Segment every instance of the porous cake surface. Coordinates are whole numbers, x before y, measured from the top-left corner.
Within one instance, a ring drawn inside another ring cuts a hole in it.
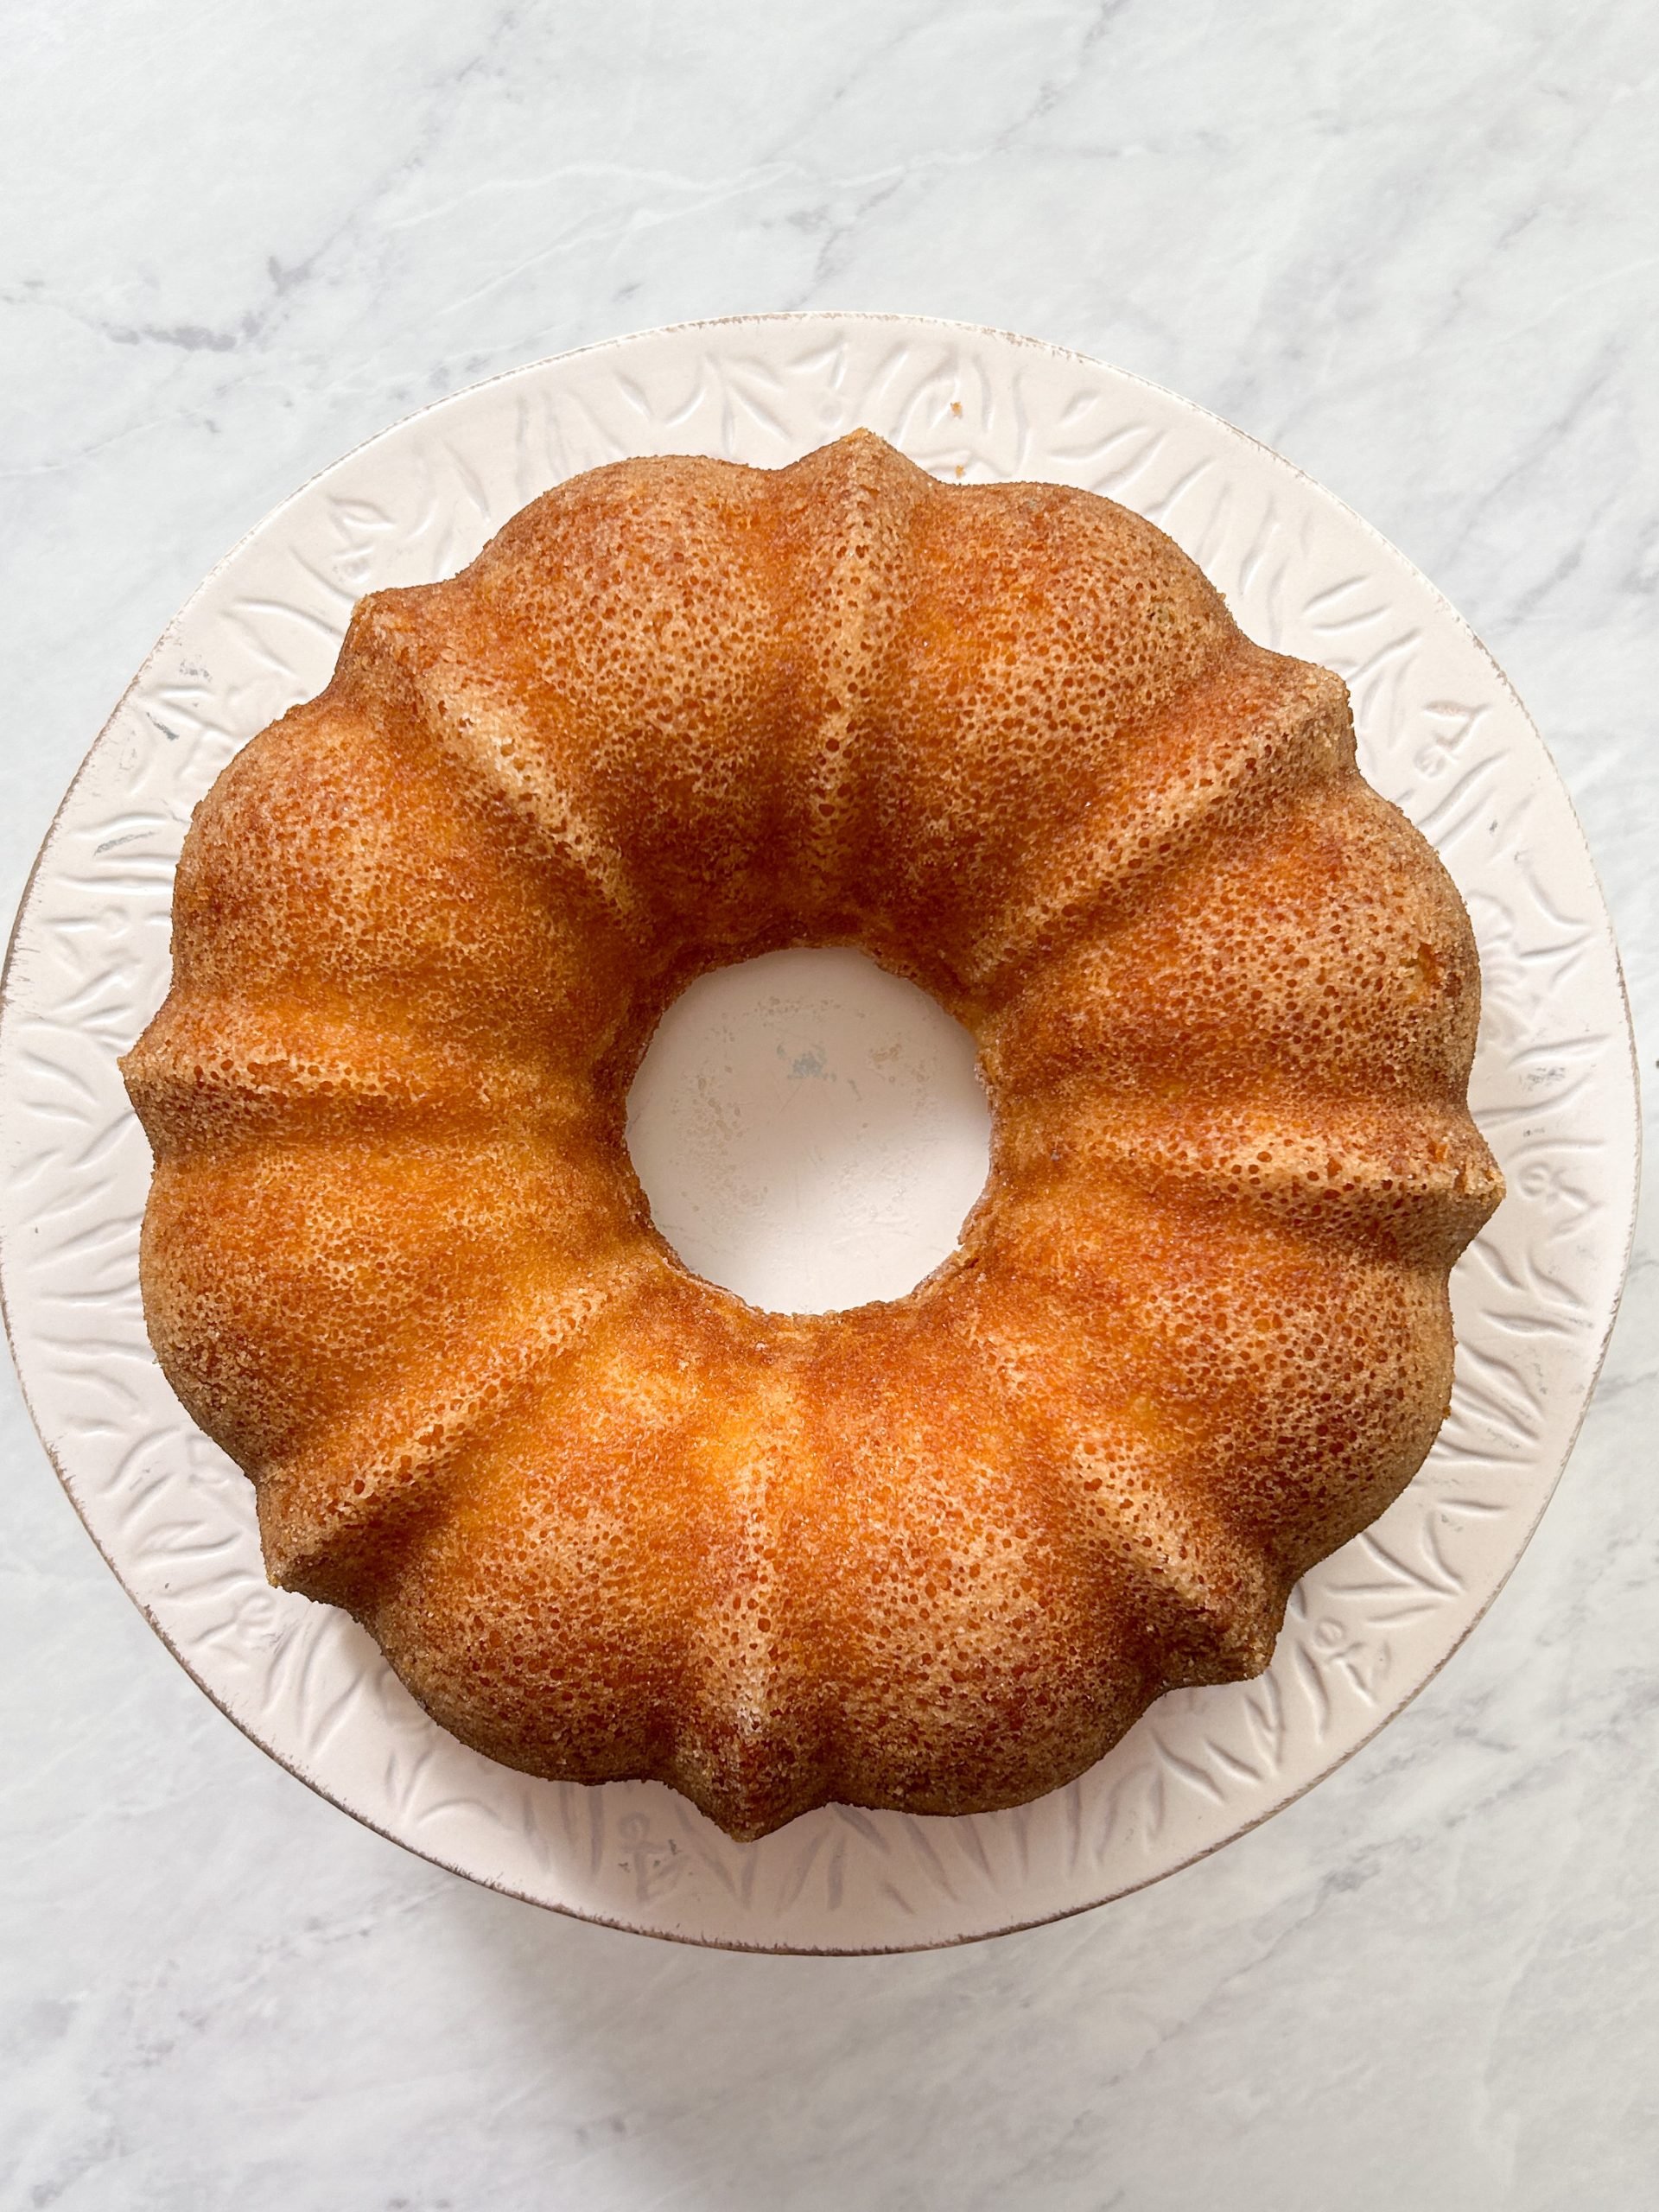
[[[942,486],[863,432],[775,472],[683,457],[617,463],[556,487],[516,517],[458,578],[360,602],[328,689],[247,745],[197,809],[176,879],[172,991],[124,1067],[156,1158],[142,1248],[146,1322],[188,1412],[252,1477],[272,1580],[353,1611],[439,1722],[509,1765],[576,1781],[659,1777],[737,1836],[759,1835],[822,1802],[956,1814],[1023,1802],[1082,1771],[1166,1688],[1249,1675],[1267,1664],[1294,1581],[1382,1512],[1421,1464],[1447,1408],[1452,1354],[1447,1272],[1502,1191],[1465,1107],[1479,982],[1467,916],[1429,846],[1359,775],[1342,683],[1248,642],[1194,564],[1151,524],[1097,496],[1055,486]],[[789,944],[852,944],[933,993],[973,1033],[993,1110],[991,1173],[951,1258],[906,1298],[835,1315],[764,1313],[688,1272],[653,1229],[623,1138],[627,1087],[661,1011],[700,972]]]

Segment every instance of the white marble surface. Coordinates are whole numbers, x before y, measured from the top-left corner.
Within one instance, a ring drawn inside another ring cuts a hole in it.
[[[1623,938],[1649,1088],[1659,1042],[1659,922],[1656,921],[1659,391],[1659,36],[1645,8],[1281,0],[1255,7],[643,4],[207,7],[183,0],[17,0],[0,27],[0,354],[7,718],[0,727],[0,863],[10,902],[73,766],[156,632],[210,562],[298,480],[424,397],[546,352],[683,315],[807,304],[918,309],[1029,329],[1159,378],[1279,446],[1364,512],[1451,594],[1499,655],[1547,734],[1584,816]],[[967,1950],[889,1961],[760,1960],[679,1950],[545,1916],[412,1861],[303,1792],[232,1731],[149,1637],[82,1535],[9,1395],[1,1548],[0,2203],[82,2208],[798,2207],[1344,2208],[1646,2205],[1659,2167],[1659,1916],[1652,1491],[1658,1255],[1650,1202],[1623,1322],[1573,1466],[1522,1569],[1473,1640],[1380,1742],[1300,1804],[1214,1859],[1092,1916]]]

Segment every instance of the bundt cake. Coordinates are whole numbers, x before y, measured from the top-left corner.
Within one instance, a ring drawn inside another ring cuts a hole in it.
[[[176,876],[171,993],[124,1065],[156,1161],[142,1242],[145,1314],[159,1360],[190,1414],[251,1475],[271,1580],[354,1614],[431,1716],[492,1758],[546,1777],[664,1779],[735,1837],[754,1838],[825,1801],[947,1815],[1019,1804],[1077,1776],[1166,1688],[1245,1677],[1266,1665],[1296,1578],[1376,1517],[1418,1468],[1446,1411],[1452,1357],[1446,1274],[1502,1189],[1465,1106],[1479,982],[1467,917],[1430,847],[1359,775],[1343,683],[1247,641],[1201,572],[1157,528],[1097,495],[1043,484],[946,487],[863,432],[775,472],[683,457],[601,467],[537,498],[454,580],[363,600],[327,689],[248,743],[196,810]],[[628,1085],[661,1012],[698,973],[779,947],[850,944],[934,994],[973,1033],[994,1114],[990,1176],[952,1255],[907,1297],[836,1314],[761,1313],[688,1271],[654,1230],[624,1143]]]

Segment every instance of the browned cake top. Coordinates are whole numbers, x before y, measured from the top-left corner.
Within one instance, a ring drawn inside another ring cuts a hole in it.
[[[1250,645],[1198,570],[1150,524],[1090,493],[1033,485],[944,488],[863,432],[775,473],[683,457],[617,464],[545,493],[453,582],[363,601],[328,690],[252,741],[199,808],[178,871],[172,994],[125,1065],[158,1164],[143,1235],[145,1310],[160,1357],[188,1409],[254,1477],[272,1578],[355,1611],[429,1711],[508,1764],[575,1779],[658,1775],[742,1835],[828,1799],[948,1813],[1020,1802],[1077,1773],[1170,1683],[1224,1679],[1264,1665],[1295,1576],[1375,1516],[1418,1466],[1445,1413],[1452,1357],[1446,1273],[1501,1190],[1465,1106],[1479,984],[1467,918],[1430,848],[1357,774],[1344,687],[1326,671]],[[788,944],[852,944],[933,992],[975,1034],[994,1110],[991,1177],[953,1257],[907,1298],[840,1315],[766,1315],[686,1272],[653,1230],[622,1140],[626,1088],[660,1012],[696,973]]]

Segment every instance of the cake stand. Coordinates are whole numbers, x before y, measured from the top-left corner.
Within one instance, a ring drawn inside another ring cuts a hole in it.
[[[1611,925],[1569,799],[1517,697],[1463,620],[1387,542],[1288,461],[1157,386],[1056,347],[984,329],[906,317],[811,314],[741,318],[647,333],[532,365],[429,407],[329,468],[275,511],[207,578],[144,664],[73,782],[43,848],[16,925],[0,1015],[0,1275],[13,1347],[34,1419],[73,1500],[124,1586],[200,1688],[269,1754],[354,1816],[435,1862],[535,1903],[658,1936],[769,1951],[877,1952],[957,1942],[1078,1911],[1153,1881],[1256,1825],[1355,1752],[1434,1675],[1488,1607],[1524,1548],[1569,1452],[1604,1351],[1627,1260],[1637,1177],[1636,1096],[1630,1033]],[[182,1413],[152,1357],[139,1308],[137,1247],[150,1160],[116,1067],[166,990],[171,878],[191,809],[240,744],[327,681],[351,605],[365,592],[450,575],[532,495],[578,471],[621,456],[689,451],[773,467],[864,424],[946,481],[1059,480],[1110,494],[1170,531],[1222,588],[1250,636],[1338,671],[1352,689],[1364,772],[1436,844],[1471,912],[1484,970],[1484,1012],[1471,1103],[1508,1178],[1509,1198],[1453,1274],[1457,1370],[1451,1415],[1419,1476],[1383,1517],[1298,1586],[1272,1668],[1256,1681],[1170,1694],[1079,1781],[1020,1810],[950,1820],[826,1808],[753,1845],[736,1845],[661,1784],[556,1785],[509,1772],[430,1723],[346,1615],[267,1586],[248,1483]]]

